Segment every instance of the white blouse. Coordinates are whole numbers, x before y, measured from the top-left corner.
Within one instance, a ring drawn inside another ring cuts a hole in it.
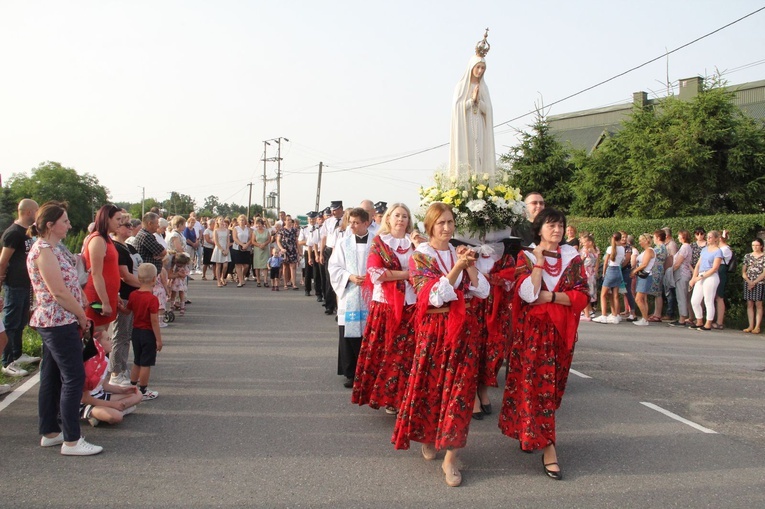
[[[412,244],[408,234],[403,238],[396,238],[389,234],[384,234],[379,237],[386,245],[392,249],[400,263],[403,270],[408,270],[409,266],[409,260],[413,251],[411,248]],[[386,303],[382,288],[382,283],[379,280],[386,270],[377,268],[369,268],[368,273],[374,286],[372,300],[378,302]],[[407,306],[416,303],[416,295],[408,278],[405,282],[405,302]],[[406,253],[401,253],[396,249],[406,249]]]
[[[556,276],[552,276],[543,270],[542,275],[545,287],[550,291],[554,290],[563,274],[572,261],[579,255],[577,250],[573,246],[560,244],[562,265],[560,273]],[[540,290],[535,292],[533,283],[530,276],[523,281],[519,290],[519,296],[525,301],[530,303],[535,302],[538,298],[542,287],[540,284]],[[535,256],[530,252],[525,252],[526,257],[535,265],[537,262]],[[544,257],[549,264],[555,264],[558,260],[554,258]],[[536,247],[533,243],[530,247]]]

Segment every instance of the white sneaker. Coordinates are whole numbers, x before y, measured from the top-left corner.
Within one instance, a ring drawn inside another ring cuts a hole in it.
[[[129,379],[123,373],[115,374],[113,373],[110,378],[109,384],[122,387],[130,387],[131,383]]]
[[[41,359],[40,357],[30,356],[24,353],[14,362],[21,364],[22,363],[38,363],[42,360]]]
[[[163,328],[168,327],[168,324],[165,322],[160,320],[159,325],[160,328]]]
[[[15,362],[11,362],[8,366],[2,368],[2,373],[8,376],[17,377],[22,377],[28,375],[28,371],[25,370],[17,366]]]
[[[608,323],[608,319],[605,315],[601,315],[597,317],[592,319],[592,322],[597,323]]]
[[[41,438],[41,444],[40,442],[41,447],[49,447],[53,446],[60,445],[64,442],[63,432],[59,432],[59,433],[56,437],[48,438],[43,435]]]
[[[129,415],[130,414],[134,412],[136,408],[136,405],[135,405],[128,407],[122,411],[123,416]]]
[[[640,326],[647,326],[651,323],[646,320],[647,319],[642,318],[633,322],[632,321],[633,325]]]
[[[622,319],[618,316],[612,314],[607,317],[606,322],[606,323],[613,324],[619,324],[621,320]]]
[[[82,456],[94,455],[103,451],[103,447],[91,444],[86,441],[82,436],[74,446],[68,446],[66,443],[62,444],[61,451],[61,455]]]
[[[5,394],[11,392],[11,386],[7,384],[0,384],[0,395]]]
[[[156,391],[151,390],[147,388],[145,392],[143,394],[142,401],[148,401],[156,399],[158,396],[158,392]]]

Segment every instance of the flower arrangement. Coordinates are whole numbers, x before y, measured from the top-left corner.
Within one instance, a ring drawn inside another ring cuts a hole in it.
[[[422,212],[433,202],[440,201],[452,206],[457,233],[469,236],[476,236],[483,242],[489,232],[508,230],[523,222],[525,209],[520,190],[508,185],[510,177],[506,171],[500,170],[492,177],[488,174],[463,176],[464,177],[448,176],[443,173],[435,173],[433,186],[420,188],[419,193]]]

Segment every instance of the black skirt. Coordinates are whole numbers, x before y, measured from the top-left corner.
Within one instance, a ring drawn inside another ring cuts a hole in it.
[[[252,251],[242,251],[233,249],[231,250],[232,264],[238,264],[247,265],[252,263]]]
[[[754,288],[750,290],[746,282],[743,283],[744,289],[744,300],[749,301],[763,301],[765,294],[765,282],[761,282],[756,284]]]

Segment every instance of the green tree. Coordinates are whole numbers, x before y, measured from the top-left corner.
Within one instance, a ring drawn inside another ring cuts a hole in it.
[[[167,210],[168,214],[179,215],[186,217],[188,217],[189,212],[194,211],[196,207],[195,201],[190,196],[172,191],[169,199],[164,202],[163,208]]]
[[[572,212],[577,215],[601,217],[648,217],[657,218],[726,213],[750,213],[763,211],[765,186],[765,126],[745,116],[733,101],[733,94],[725,89],[720,79],[714,78],[692,101],[682,101],[675,97],[665,98],[653,106],[636,108],[618,133],[608,138],[588,157],[579,154],[574,158],[577,170],[572,186],[574,196]]]
[[[509,153],[502,156],[501,161],[512,165],[511,173],[512,177],[511,184],[520,189],[523,194],[534,191],[539,192],[545,197],[545,201],[561,211],[568,212],[573,198],[573,194],[570,185],[575,169],[570,152],[551,134],[548,122],[538,108],[534,124],[530,126],[532,133],[522,132],[520,145],[513,147]]]
[[[87,173],[80,175],[74,169],[63,167],[59,162],[43,162],[37,167],[32,169],[30,175],[18,173],[11,176],[9,183],[9,187],[14,200],[18,201],[24,198],[32,198],[40,204],[52,200],[67,201],[69,204],[68,215],[75,231],[86,229],[87,225],[91,222],[95,212],[103,205],[107,203],[108,197],[108,190],[100,184],[96,177]]]
[[[16,218],[17,212],[17,205],[18,205],[13,196],[9,186],[4,186],[0,195],[0,231],[3,231],[10,226]]]

